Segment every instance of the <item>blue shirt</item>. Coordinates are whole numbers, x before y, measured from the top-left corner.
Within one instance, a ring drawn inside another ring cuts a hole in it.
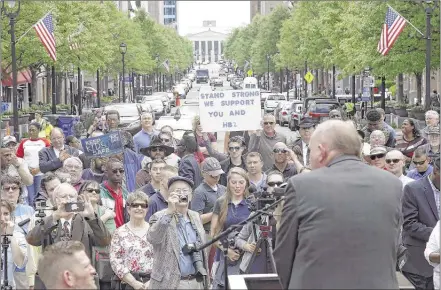
[[[191,254],[186,255],[182,252],[182,248],[187,244],[196,243],[197,239],[196,233],[189,219],[180,215],[179,216],[177,226],[177,230],[180,247],[179,252],[179,265],[181,276],[195,275],[195,269],[193,265],[193,261],[191,255]]]
[[[136,190],[136,184],[135,180],[136,174],[142,167],[141,166],[142,161],[144,158],[144,156],[140,154],[135,153],[135,152],[128,148],[124,149],[124,157],[125,179],[125,185],[128,191],[132,192]]]
[[[428,169],[422,174],[419,172],[418,171],[416,168],[411,170],[407,173],[407,177],[409,177],[415,180],[419,180],[424,178],[428,176],[433,172],[433,168],[432,165],[429,165]]]
[[[157,212],[167,208],[168,207],[168,203],[167,202],[161,194],[160,192],[157,192],[151,196],[149,200],[149,204],[147,213],[146,217],[146,221],[149,221],[150,217]]]
[[[141,129],[133,138],[135,150],[136,153],[140,153],[140,149],[143,148],[149,147],[150,144],[153,137],[154,136],[158,135],[158,132],[155,130],[150,134]]]

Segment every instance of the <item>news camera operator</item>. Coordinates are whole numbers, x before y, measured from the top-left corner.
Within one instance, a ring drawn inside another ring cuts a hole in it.
[[[155,213],[150,219],[150,227],[147,234],[147,241],[153,245],[153,252],[154,258],[149,288],[152,289],[208,289],[207,274],[208,265],[205,251],[193,251],[194,248],[205,243],[205,233],[201,218],[197,212],[188,209],[192,196],[193,181],[180,176],[177,176],[170,179],[168,183],[169,193],[168,204],[168,208]]]
[[[274,210],[270,211],[266,214],[262,215],[261,218],[254,222],[247,223],[242,229],[236,239],[236,247],[244,251],[244,254],[240,266],[240,272],[250,274],[259,274],[270,273],[265,266],[266,261],[272,253],[266,249],[266,251],[261,252],[263,249],[259,247],[255,260],[252,262],[252,256],[256,249],[256,244],[264,234],[269,234],[268,239],[269,245],[273,246],[273,238],[275,238],[276,232],[275,227],[277,219],[276,216],[276,211],[279,207]],[[273,194],[275,189],[281,187],[284,179],[283,174],[279,171],[275,170],[269,172],[266,181],[266,185],[262,191],[258,191],[254,193],[255,199],[252,205],[252,211],[250,216],[254,214],[256,210],[260,210],[265,207],[266,204],[270,204],[276,201],[280,197]],[[271,226],[271,229],[261,228],[261,226]],[[262,230],[269,230],[269,232],[262,233]],[[271,272],[275,272],[274,268]]]

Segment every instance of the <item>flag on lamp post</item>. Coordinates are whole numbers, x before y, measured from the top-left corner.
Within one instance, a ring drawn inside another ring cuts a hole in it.
[[[75,32],[68,36],[69,49],[71,50],[75,50],[80,48],[80,46],[78,42],[73,40],[75,39],[74,38],[82,33],[85,29],[85,28],[83,24],[84,23],[80,23],[80,24]]]
[[[33,27],[46,50],[53,61],[56,61],[56,45],[54,32],[54,28],[52,15],[53,14],[49,13],[48,14],[37,22]]]
[[[385,21],[382,28],[380,40],[377,47],[377,51],[383,55],[383,56],[387,55],[389,51],[392,47],[400,34],[403,30],[406,24],[407,20],[389,6],[386,14]]]
[[[162,64],[167,71],[168,73],[169,71],[169,61],[167,58]]]

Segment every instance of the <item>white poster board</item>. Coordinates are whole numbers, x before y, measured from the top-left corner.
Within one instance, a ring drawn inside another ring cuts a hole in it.
[[[236,90],[214,91],[201,90],[199,93],[199,98],[200,120],[204,132],[218,132],[255,130],[260,128],[261,115],[260,90]]]

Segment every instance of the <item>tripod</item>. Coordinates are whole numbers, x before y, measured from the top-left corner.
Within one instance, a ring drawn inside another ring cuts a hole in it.
[[[4,259],[3,259],[1,267],[4,275],[3,284],[2,282],[1,289],[4,290],[12,290],[12,284],[11,286],[8,280],[8,250],[10,243],[10,241],[8,237],[12,237],[12,235],[5,234],[1,236],[3,237],[1,244],[2,244],[2,251],[4,254]]]
[[[245,272],[248,275],[254,263],[256,258],[260,255],[265,255],[265,264],[264,268],[260,274],[267,273],[276,273],[276,267],[273,255],[273,250],[271,241],[269,239],[272,230],[272,226],[270,224],[270,218],[272,215],[271,213],[267,213],[262,215],[260,225],[257,224],[256,221],[252,221],[253,233],[256,243],[256,246],[254,251],[251,256],[250,261]],[[260,233],[259,238],[257,238],[256,227],[259,226]],[[256,272],[252,274],[257,274]]]

